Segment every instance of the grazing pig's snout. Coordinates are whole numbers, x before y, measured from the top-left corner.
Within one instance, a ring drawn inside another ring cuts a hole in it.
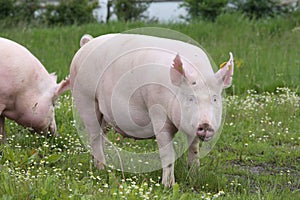
[[[52,135],[56,135],[57,134],[56,131],[57,131],[56,128],[56,124],[54,120],[53,120],[50,125],[49,128],[49,130]]]
[[[210,140],[214,133],[214,129],[207,123],[202,123],[204,124],[200,124],[197,130],[197,133],[196,133],[200,140],[205,141],[206,141]]]
[[[50,133],[52,135],[56,136],[57,134],[57,132],[55,120],[52,120],[48,127],[47,127],[43,132],[47,134]]]

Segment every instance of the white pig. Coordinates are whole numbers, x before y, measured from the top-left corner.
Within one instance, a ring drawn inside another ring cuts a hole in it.
[[[49,74],[39,60],[24,47],[17,43],[4,38],[0,38],[0,135],[4,143],[6,140],[5,132],[4,128],[5,118],[8,118],[23,126],[32,128],[37,132],[42,132],[47,134],[49,130],[51,134],[56,134],[56,125],[54,115],[54,100],[57,97],[69,88],[69,79],[65,80],[58,84],[56,82],[56,75],[52,74]]]
[[[88,133],[96,165],[99,169],[103,169],[106,163],[103,148],[105,137],[105,127],[110,124],[122,135],[139,139],[156,138],[158,145],[163,172],[162,177],[162,185],[171,186],[175,183],[174,172],[175,151],[172,142],[175,133],[179,131],[186,134],[189,146],[188,153],[188,163],[194,162],[199,165],[199,140],[206,141],[210,140],[221,125],[222,107],[222,99],[221,94],[223,89],[231,86],[233,71],[233,58],[230,52],[230,58],[223,68],[214,73],[209,59],[205,52],[199,47],[180,41],[150,36],[133,34],[110,34],[92,38],[87,35],[83,36],[80,43],[82,46],[72,60],[70,71],[70,84],[76,107]]]

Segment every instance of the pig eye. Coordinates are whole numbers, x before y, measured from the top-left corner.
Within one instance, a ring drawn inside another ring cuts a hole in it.
[[[190,103],[191,103],[196,101],[196,97],[193,95],[191,95],[187,97],[187,102]]]
[[[198,83],[195,81],[194,81],[190,84],[195,85]]]
[[[218,100],[218,99],[217,95],[213,95],[212,98],[212,102],[217,102]]]

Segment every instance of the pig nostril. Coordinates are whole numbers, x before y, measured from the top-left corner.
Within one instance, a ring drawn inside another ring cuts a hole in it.
[[[208,131],[213,130],[209,127],[211,126],[207,123],[203,123],[205,124],[201,124],[198,128],[198,131],[202,131],[200,132],[204,131]]]
[[[205,138],[207,133],[206,134],[206,129],[200,126],[197,130],[197,135],[201,141],[204,141]]]
[[[200,125],[199,126],[197,130],[197,133],[196,133],[200,140],[205,141],[205,140],[208,134],[209,135],[210,135],[214,133],[214,129],[207,123],[204,123]]]

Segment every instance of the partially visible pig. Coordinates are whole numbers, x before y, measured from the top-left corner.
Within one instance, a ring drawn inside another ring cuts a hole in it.
[[[229,61],[215,73],[205,52],[199,47],[179,41],[143,35],[127,34],[107,34],[93,39],[86,34],[80,41],[81,47],[74,57],[70,69],[70,83],[75,105],[85,125],[92,148],[96,166],[102,170],[106,162],[103,149],[107,124],[112,126],[123,135],[139,139],[156,138],[158,145],[163,170],[162,185],[171,186],[175,183],[174,170],[175,153],[172,143],[174,136],[177,131],[183,132],[187,137],[189,146],[188,153],[188,163],[195,162],[199,165],[199,140],[206,141],[210,140],[221,125],[222,107],[222,90],[231,85],[233,72],[233,57],[231,53]]]
[[[5,131],[4,127],[5,117],[14,121],[23,126],[32,128],[37,132],[42,132],[46,134],[49,130],[51,134],[56,134],[56,126],[54,114],[54,102],[56,98],[64,92],[69,89],[69,79],[65,80],[58,84],[56,82],[56,75],[48,73],[44,67],[36,57],[29,52],[26,48],[15,42],[4,38],[0,38],[0,135],[4,143],[6,139]]]

